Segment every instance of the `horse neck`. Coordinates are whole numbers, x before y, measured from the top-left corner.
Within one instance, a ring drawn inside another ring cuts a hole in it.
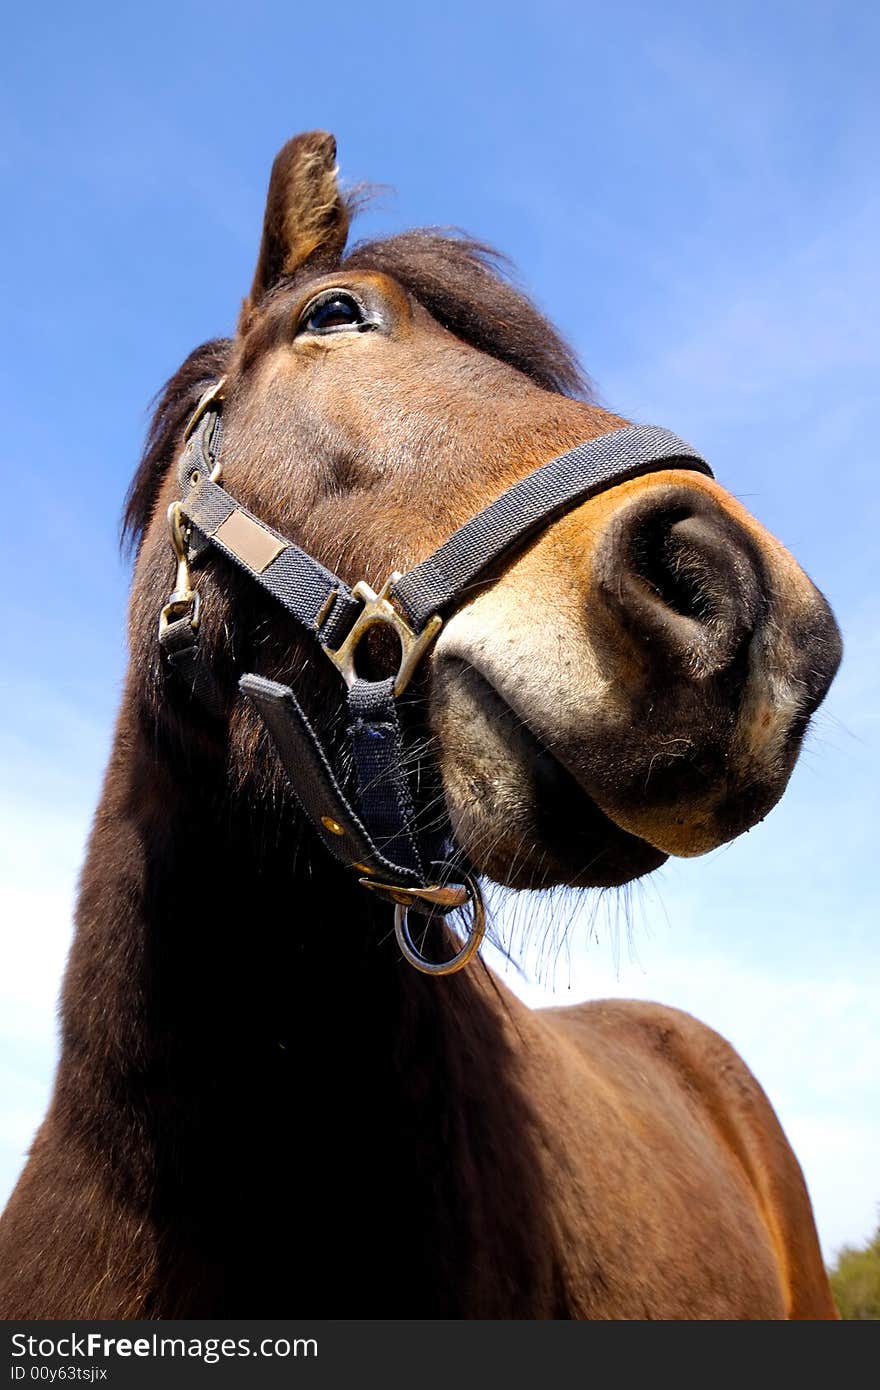
[[[308,1262],[308,1298],[324,1296],[340,1277],[335,1251],[344,1247],[351,1284],[366,1279],[380,1246],[389,1265],[383,1279],[401,1281],[398,1306],[443,1308],[458,1317],[467,1298],[487,1316],[510,1312],[509,1289],[535,1287],[555,1288],[541,1193],[540,1124],[523,1082],[518,1032],[481,964],[441,981],[420,975],[399,959],[386,906],[374,901],[329,860],[323,847],[231,794],[219,763],[182,768],[140,724],[128,700],[123,709],[87,857],[63,999],[62,1050],[51,1120],[62,1144],[79,1148],[66,1170],[97,1174],[127,1208],[149,1211],[160,1241],[164,1307],[184,1316],[190,1286],[211,1284],[217,1308],[242,1305],[241,1281],[258,1269],[268,1291],[289,1290],[299,1276],[286,1259],[292,1244]],[[495,1244],[512,1281],[475,1281],[480,1249]],[[528,1209],[511,1223],[511,1194]]]
[[[220,759],[182,760],[142,725],[128,700],[123,708],[88,851],[77,914],[77,931],[65,986],[63,1011],[65,1048],[89,1056],[97,1068],[196,1063],[242,1070],[246,1059],[266,1065],[267,1055],[317,1037],[329,1027],[352,1043],[351,1071],[384,1060],[383,1072],[400,1064],[404,1032],[423,1023],[441,1031],[445,1047],[470,1041],[460,1035],[462,982],[453,991],[423,978],[402,962],[391,937],[391,907],[374,900],[337,864],[291,811],[255,805],[232,790]],[[472,983],[465,993],[487,1018],[497,1011],[492,991]]]

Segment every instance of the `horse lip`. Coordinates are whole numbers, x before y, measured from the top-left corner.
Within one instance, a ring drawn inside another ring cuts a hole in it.
[[[448,659],[458,662],[477,678],[496,702],[506,710],[512,719],[520,724],[540,751],[544,754],[575,782],[579,792],[617,831],[644,845],[646,849],[656,850],[660,848],[617,821],[597,799],[589,788],[585,786],[575,767],[569,764],[534,726],[507,698],[476,661],[450,655]]]

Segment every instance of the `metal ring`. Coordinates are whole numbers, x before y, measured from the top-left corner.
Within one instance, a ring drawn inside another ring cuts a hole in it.
[[[448,975],[461,970],[473,957],[479,949],[485,933],[486,919],[484,902],[477,881],[464,874],[463,879],[473,906],[473,920],[463,946],[449,961],[437,963],[427,960],[412,942],[408,928],[409,906],[400,904],[395,906],[394,924],[396,939],[406,960],[420,972],[435,975]]]

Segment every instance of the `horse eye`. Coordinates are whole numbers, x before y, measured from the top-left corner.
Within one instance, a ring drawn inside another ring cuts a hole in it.
[[[300,329],[317,333],[360,326],[365,322],[364,312],[356,300],[347,294],[335,293],[320,301],[310,309],[300,323]]]

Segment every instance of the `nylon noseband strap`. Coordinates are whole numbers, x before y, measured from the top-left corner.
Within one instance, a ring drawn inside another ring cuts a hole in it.
[[[673,466],[699,471],[712,477],[710,466],[688,445],[666,429],[653,426],[627,426],[578,445],[533,471],[466,523],[425,560],[391,586],[391,593],[419,629],[432,613],[442,611],[461,598],[478,578],[507,552],[564,513],[602,491],[636,477]]]
[[[708,464],[688,445],[664,428],[631,425],[578,445],[536,469],[460,527],[445,543],[405,575],[394,575],[379,596],[362,584],[353,588],[300,548],[248,511],[220,484],[220,398],[216,387],[196,409],[178,468],[182,497],[169,512],[178,564],[178,584],[160,620],[160,640],[170,662],[195,697],[215,714],[223,708],[198,649],[198,600],[189,583],[189,564],[213,549],[247,573],[314,637],[344,677],[348,688],[349,738],[357,792],[354,797],[337,774],[316,730],[290,687],[254,674],[242,675],[239,685],[264,720],[299,802],[325,846],[342,862],[400,904],[421,889],[434,894],[443,843],[419,829],[406,756],[399,695],[442,624],[442,614],[460,604],[478,581],[487,582],[496,563],[551,521],[602,491],[633,478],[671,466],[713,476]],[[377,622],[394,626],[404,654],[398,676],[371,682],[356,675],[353,650],[364,629]]]

